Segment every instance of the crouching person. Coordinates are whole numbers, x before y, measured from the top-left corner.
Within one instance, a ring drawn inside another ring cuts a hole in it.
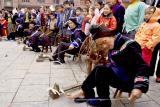
[[[92,106],[105,107],[111,107],[111,102],[109,97],[110,95],[109,86],[120,89],[124,91],[131,92],[131,96],[130,96],[129,100],[134,101],[142,95],[142,93],[146,93],[148,91],[149,83],[149,68],[148,66],[143,59],[141,53],[141,49],[140,45],[136,42],[125,37],[120,35],[119,34],[116,38],[114,37],[108,37],[110,40],[110,45],[112,45],[111,49],[109,52],[108,58],[109,62],[105,65],[97,65],[84,81],[81,88],[82,89],[77,92],[72,94],[68,94],[68,98],[75,99],[76,102],[80,102],[85,101],[90,105]],[[95,93],[93,88],[94,88],[96,87],[98,98],[95,98]]]
[[[71,35],[70,36],[71,41],[69,43],[61,42],[58,46],[56,50],[53,54],[52,59],[51,57],[50,61],[57,61],[61,63],[65,63],[64,56],[65,53],[70,53],[68,54],[76,55],[79,51],[80,47],[82,43],[85,38],[85,34],[80,30],[82,29],[78,29],[78,23],[76,18],[70,18],[68,22],[69,30]]]
[[[26,38],[25,37],[24,44],[25,44],[29,47],[32,47],[32,50],[36,52],[40,52],[41,51],[39,47],[38,48],[39,42],[39,37],[42,33],[43,32],[39,31],[39,27],[38,25],[37,27],[35,22],[30,22],[29,25],[29,29],[24,31],[24,34]]]

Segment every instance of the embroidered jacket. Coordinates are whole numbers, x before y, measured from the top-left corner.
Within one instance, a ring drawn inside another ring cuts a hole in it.
[[[112,63],[113,60],[116,64],[124,69],[124,75],[122,76],[126,76],[121,78],[128,78],[128,82],[129,81],[132,83],[134,83],[132,88],[139,89],[144,93],[146,93],[148,91],[149,83],[149,67],[144,61],[141,54],[141,49],[140,45],[136,42],[134,41],[126,43],[128,40],[129,39],[120,35],[116,38],[114,47],[109,53],[109,59]],[[118,73],[116,74],[119,76],[120,73]],[[119,72],[121,72],[120,70]]]
[[[71,37],[71,43],[75,48],[79,48],[81,44],[84,40],[85,39],[85,35],[82,31],[81,29],[76,28],[69,31],[72,31],[70,32],[71,34],[70,33]]]

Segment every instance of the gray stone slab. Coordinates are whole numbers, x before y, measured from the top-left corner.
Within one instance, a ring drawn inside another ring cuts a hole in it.
[[[21,86],[13,102],[15,103],[16,101],[16,103],[21,102],[34,102],[32,101],[36,102],[40,102],[47,101],[48,99],[48,93],[47,88],[48,90],[48,85],[32,85],[30,86]]]
[[[42,67],[44,66],[38,66],[40,67],[37,66],[35,67],[30,67],[29,71],[27,71],[31,74],[49,74],[50,72],[50,67],[44,67],[46,66]]]
[[[116,100],[113,101],[112,102],[112,107],[126,107],[120,102],[122,101],[117,101],[119,100],[115,101]]]
[[[135,107],[160,107],[160,105],[156,103],[153,101],[149,101],[145,102],[135,103]],[[133,107],[129,104],[125,104],[125,107]]]
[[[0,102],[0,107],[9,107],[10,106],[10,102],[2,102],[1,104]]]
[[[75,78],[76,78],[78,82],[82,82],[87,78],[88,74],[87,73],[82,71],[83,70],[73,70],[74,74],[75,74]]]
[[[10,104],[15,94],[16,93],[0,93],[0,107],[8,107]]]
[[[30,74],[26,75],[26,76],[23,81],[22,85],[49,85],[49,74]]]
[[[36,62],[36,60],[34,60],[34,62],[32,63],[32,66],[34,66],[34,67],[50,67],[50,61],[44,61],[44,62]],[[36,58],[35,58],[36,59]]]
[[[64,77],[68,77],[69,78],[74,76],[73,71],[70,69],[53,69],[51,70],[52,72],[51,76],[54,77],[59,77],[63,78]]]
[[[160,96],[158,89],[157,91],[149,91],[145,94],[148,95],[150,98],[151,99],[155,100],[158,99]]]
[[[160,97],[154,100],[154,101],[160,105]]]
[[[21,103],[14,103],[10,106],[13,107],[48,107],[48,102],[25,102]]]
[[[1,78],[10,79],[20,79],[24,78],[25,74],[27,74],[27,70],[12,70],[9,69],[5,70],[5,72],[1,74]]]
[[[73,86],[71,85],[76,85],[77,83],[77,81],[73,78],[51,78],[50,81],[50,85],[53,86],[55,82],[59,84],[61,88],[62,87],[63,88]]]
[[[43,69],[45,70],[39,69],[41,70],[36,69],[33,69],[28,71],[30,74],[49,74],[50,72],[50,70]]]
[[[30,65],[23,65],[19,64],[15,64],[11,66],[10,69],[21,70],[28,70],[30,67]]]
[[[53,62],[51,62],[51,70],[54,69],[58,69],[56,68],[61,69],[69,69],[71,68],[67,65],[69,64],[64,64],[60,65],[56,64]]]
[[[136,102],[145,102],[153,100],[151,99],[145,94],[143,94],[141,98],[137,99]]]
[[[59,99],[53,100],[50,98],[49,103],[49,107],[87,107],[87,104],[86,103],[82,103],[78,104],[74,103],[74,101],[66,98],[67,97],[61,96]]]
[[[16,92],[19,86],[21,81],[23,80],[21,79],[2,79],[4,80],[0,80],[0,92]]]

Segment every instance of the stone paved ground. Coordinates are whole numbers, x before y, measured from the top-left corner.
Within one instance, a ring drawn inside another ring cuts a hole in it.
[[[0,43],[0,107],[87,107],[86,103],[82,104],[76,104],[72,101],[63,96],[62,97],[58,99],[53,101],[48,95],[47,89],[51,86],[56,82],[60,84],[62,88],[69,86],[73,84],[81,83],[84,79],[85,77],[85,73],[83,72],[85,68],[84,64],[75,64],[70,58],[66,58],[67,64],[61,65],[56,65],[46,60],[47,61],[41,62],[36,62],[36,57],[37,59],[38,54],[30,51],[22,51],[23,44],[19,45],[16,42],[12,41],[3,41],[1,42]],[[143,95],[136,103],[136,107],[160,107],[160,84],[155,83],[155,81],[153,77],[150,80],[150,89],[148,93]],[[128,103],[128,101],[123,100],[121,101],[113,101],[113,107],[128,107],[132,106]],[[114,89],[111,90],[112,96],[113,96]],[[127,94],[123,94],[124,97]]]

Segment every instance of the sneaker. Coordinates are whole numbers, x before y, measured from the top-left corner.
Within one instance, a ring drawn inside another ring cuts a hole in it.
[[[160,77],[157,77],[156,80],[157,83],[160,83]]]

